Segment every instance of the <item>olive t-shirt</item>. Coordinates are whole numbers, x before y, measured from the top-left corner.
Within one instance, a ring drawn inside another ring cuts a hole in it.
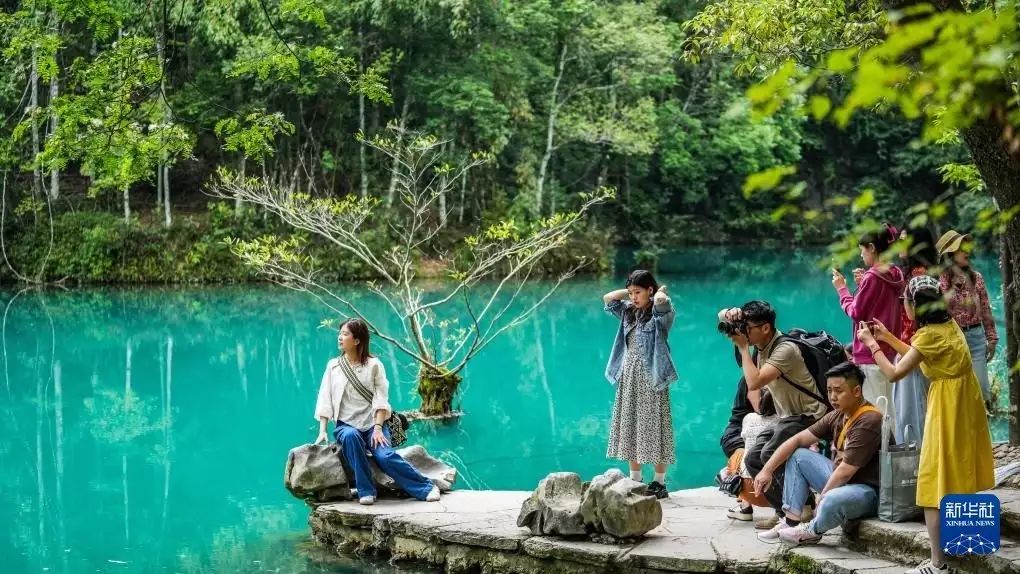
[[[817,394],[815,380],[806,366],[800,350],[795,343],[787,341],[776,344],[777,339],[781,333],[777,333],[776,337],[761,352],[762,360],[778,369],[786,378],[781,377],[767,385],[773,397],[778,417],[786,417],[808,415],[817,420],[827,413],[827,406],[800,390],[793,388],[792,383]]]
[[[830,440],[835,451],[834,463],[837,467],[842,461],[859,468],[848,482],[868,485],[879,489],[880,468],[878,455],[881,443],[882,416],[880,412],[866,412],[856,419],[845,435],[842,450],[836,450],[835,442],[850,416],[838,410],[834,410],[808,428],[811,433],[820,439]]]

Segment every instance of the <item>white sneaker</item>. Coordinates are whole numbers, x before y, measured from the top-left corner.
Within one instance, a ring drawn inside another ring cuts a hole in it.
[[[935,567],[930,559],[924,561],[916,568],[905,571],[905,574],[943,574],[948,572],[948,564],[944,564],[940,567]]]
[[[785,519],[780,519],[775,526],[768,530],[758,533],[757,536],[760,541],[771,544],[775,544],[781,542],[779,531],[790,527],[790,526]]]
[[[802,523],[795,527],[785,528],[779,531],[779,536],[780,540],[792,546],[796,546],[804,544],[817,544],[822,538],[822,536],[814,533],[809,530],[809,523]]]
[[[364,505],[373,505],[376,500],[376,496],[364,496],[359,498],[359,504]]]
[[[440,500],[441,494],[438,486],[433,485],[425,500],[429,502],[435,502]]]

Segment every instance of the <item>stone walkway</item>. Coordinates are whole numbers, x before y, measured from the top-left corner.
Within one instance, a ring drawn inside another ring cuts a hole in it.
[[[855,537],[847,537],[839,530],[828,533],[820,544],[792,549],[758,542],[752,523],[728,520],[724,513],[735,501],[712,487],[673,492],[663,503],[663,523],[644,539],[635,543],[615,545],[531,536],[527,529],[516,527],[516,517],[529,491],[457,491],[445,495],[439,504],[405,500],[382,500],[368,507],[349,502],[320,505],[314,509],[309,520],[315,539],[338,552],[375,552],[391,556],[394,561],[419,561],[442,567],[448,572],[573,573],[598,571],[613,572],[821,572],[845,574],[898,574],[927,556],[927,534],[921,523],[889,524],[873,520],[864,521]],[[959,571],[979,573],[1020,572],[1020,545],[1004,539],[1002,549],[997,555],[953,563]],[[1003,503],[1003,511],[1020,524],[1020,491],[996,491]]]

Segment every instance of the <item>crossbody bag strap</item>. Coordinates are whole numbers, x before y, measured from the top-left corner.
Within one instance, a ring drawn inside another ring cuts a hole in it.
[[[864,414],[868,412],[882,412],[870,405],[861,405],[844,424],[836,441],[836,446],[837,450],[842,450],[843,445],[845,442],[846,434],[853,423]]]
[[[359,378],[346,358],[342,356],[340,359],[340,365],[348,381],[363,398],[369,402],[373,402],[373,393],[362,384]]]
[[[796,384],[783,373],[780,370],[780,377],[782,378],[792,386],[798,390],[819,402],[824,405],[828,405],[827,401],[821,397],[816,393],[807,389],[800,385]]]
[[[829,404],[827,400],[814,391],[807,389],[800,385],[796,384],[780,370],[780,377],[782,378],[796,389],[814,399],[827,407]],[[791,338],[785,335],[780,334],[772,348],[787,341],[797,347],[796,342]],[[813,375],[812,377],[812,382],[815,383]],[[817,386],[813,384],[812,386]]]

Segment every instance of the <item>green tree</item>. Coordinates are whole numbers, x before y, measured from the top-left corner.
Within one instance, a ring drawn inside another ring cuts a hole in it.
[[[688,52],[695,57],[703,51],[727,50],[739,58],[738,68],[763,74],[765,79],[747,93],[760,112],[773,113],[787,102],[796,101],[817,119],[828,118],[844,127],[856,113],[878,106],[924,122],[924,137],[931,142],[963,141],[1002,217],[983,217],[988,225],[1004,224],[1003,247],[1009,364],[1017,364],[1020,352],[1017,337],[1020,320],[1017,307],[1020,282],[1020,223],[1013,216],[1020,207],[1020,110],[1017,103],[1020,68],[1015,52],[1020,39],[1015,0],[978,4],[963,0],[938,0],[931,3],[866,1],[853,4],[823,0],[809,2],[725,0],[712,4],[686,26],[691,35]],[[1020,371],[1010,371],[1010,403],[1020,404]],[[1020,428],[1016,416],[1011,416],[1011,442],[1020,442]],[[849,83],[849,89],[834,95],[830,87],[839,80]],[[941,212],[937,210],[918,213],[923,218]],[[762,22],[755,26],[746,26],[749,21]],[[861,209],[870,202],[858,202]]]
[[[568,145],[588,145],[596,155],[600,175],[596,185],[604,184],[609,154],[634,155],[651,155],[657,143],[656,104],[651,95],[671,86],[676,81],[670,65],[677,39],[675,27],[659,14],[655,3],[576,1],[566,2],[537,1],[516,3],[509,8],[507,19],[517,39],[530,47],[539,72],[532,108],[541,110],[544,135],[534,187],[535,193],[532,208],[535,214],[544,214],[550,165],[557,150]]]

